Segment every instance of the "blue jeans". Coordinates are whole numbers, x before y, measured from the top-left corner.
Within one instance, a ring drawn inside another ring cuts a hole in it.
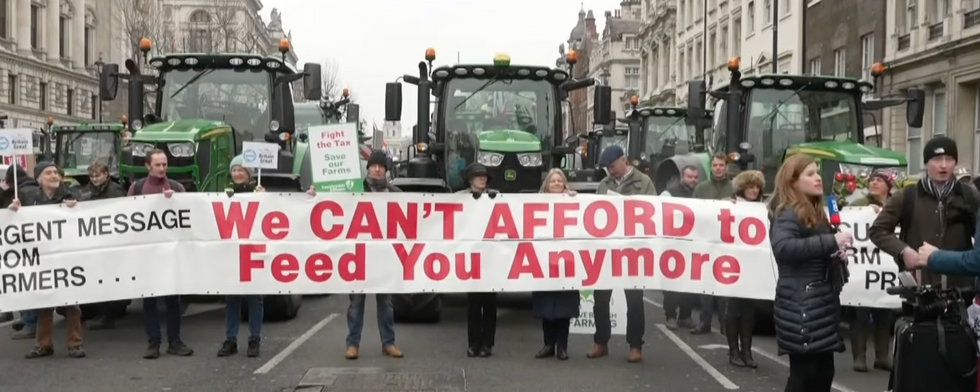
[[[366,298],[366,294],[350,294],[350,303],[347,314],[347,320],[349,332],[346,341],[347,347],[359,347],[363,327],[364,313]],[[377,304],[377,315],[379,332],[383,347],[394,345],[395,339],[393,311],[390,294],[376,294]]]
[[[180,334],[181,324],[181,305],[179,296],[168,296],[164,297],[143,298],[144,326],[150,344],[160,344],[162,340],[160,317],[160,313],[157,305],[160,300],[165,301],[166,311],[166,323],[168,343],[171,344],[181,342]]]
[[[19,312],[22,321],[26,329],[36,330],[37,326],[37,313],[33,310],[24,310]]]
[[[237,341],[241,316],[241,308],[243,300],[246,304],[248,313],[248,324],[250,336],[250,340],[259,340],[261,335],[261,329],[263,318],[263,297],[260,295],[250,295],[246,296],[228,296],[226,299],[226,338],[230,341]]]
[[[701,295],[700,298],[701,307],[700,312],[700,322],[703,324],[711,325],[714,314],[715,296],[711,295]]]

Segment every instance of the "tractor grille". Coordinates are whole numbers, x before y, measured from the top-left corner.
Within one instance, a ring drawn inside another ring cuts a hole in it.
[[[488,168],[491,178],[489,187],[504,193],[535,193],[539,191],[542,181],[544,167],[534,167],[528,168],[521,165],[518,160],[516,153],[504,153],[504,158],[500,166]]]

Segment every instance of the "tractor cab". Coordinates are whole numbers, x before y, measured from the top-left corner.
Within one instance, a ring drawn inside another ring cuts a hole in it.
[[[818,161],[827,194],[837,193],[839,178],[866,178],[872,170],[882,168],[891,170],[899,181],[906,175],[907,162],[903,154],[865,143],[863,112],[906,103],[909,126],[920,127],[922,122],[924,94],[922,90],[910,89],[906,97],[886,99],[864,98],[875,90],[871,82],[847,78],[803,75],[756,75],[743,77],[738,70],[738,58],[728,62],[732,78],[729,84],[710,93],[715,99],[714,133],[707,141],[709,148],[727,153],[730,171],[752,169],[762,171],[766,177],[766,194],[772,191],[776,174],[782,162],[793,154],[808,154]],[[695,118],[707,118],[705,107],[706,96],[703,81],[692,81],[690,85],[689,115]],[[876,79],[884,72],[881,64],[875,64],[872,69]],[[849,201],[862,195],[852,191],[841,195]],[[729,110],[732,102],[739,103],[740,110]],[[710,165],[710,161],[702,160],[703,164]]]
[[[54,162],[64,170],[66,181],[70,181],[74,185],[85,185],[89,182],[88,171],[88,166],[96,161],[100,161],[108,166],[110,178],[119,180],[120,159],[122,155],[125,127],[122,123],[112,124],[83,124],[73,125],[54,125],[50,127],[55,142]]]
[[[168,176],[184,185],[188,190],[206,192],[222,192],[230,180],[229,165],[232,158],[241,152],[243,142],[249,141],[279,144],[278,170],[263,169],[263,185],[268,189],[300,192],[312,183],[307,144],[294,140],[295,127],[292,82],[303,78],[306,96],[320,97],[320,64],[306,64],[302,73],[298,73],[281,59],[247,54],[173,54],[149,59],[148,65],[157,71],[157,75],[144,75],[134,61],[128,60],[126,64],[128,74],[119,73],[117,64],[105,64],[100,84],[103,100],[115,99],[118,78],[129,81],[129,129],[132,135],[124,152],[124,161],[120,166],[121,174],[128,178],[143,177],[147,170],[145,165],[147,154],[157,148],[168,156]],[[144,88],[147,84],[156,86],[155,101],[150,113],[144,114]],[[142,39],[139,46],[145,57],[151,46],[148,39]],[[289,48],[289,42],[283,39],[279,47],[284,57]]]
[[[705,141],[706,132],[710,130],[711,124],[703,120],[693,120],[688,117],[686,108],[678,107],[642,107],[634,109],[626,119],[627,123],[634,124],[637,136],[631,140],[629,155],[634,164],[653,178],[660,163],[676,155],[682,155],[705,152],[707,148]],[[657,189],[666,189],[667,183],[656,183]]]
[[[415,129],[415,157],[409,161],[405,177],[395,178],[396,186],[412,189],[447,192],[467,188],[462,171],[475,161],[486,166],[490,172],[490,187],[508,193],[537,192],[545,173],[552,168],[560,167],[567,154],[574,154],[574,147],[567,146],[562,138],[561,103],[571,91],[591,86],[594,80],[572,81],[567,71],[545,67],[511,65],[510,57],[504,54],[495,55],[493,64],[445,66],[431,69],[431,63],[435,58],[434,49],[426,52],[426,62],[419,63],[420,77],[405,75],[402,80],[419,86],[419,123]],[[401,83],[388,83],[386,98],[386,121],[400,121]],[[605,111],[596,117],[598,123],[608,122],[609,102],[596,101],[596,112]],[[596,94],[609,98],[608,87],[597,85]],[[430,94],[435,96],[435,112],[429,118]]]

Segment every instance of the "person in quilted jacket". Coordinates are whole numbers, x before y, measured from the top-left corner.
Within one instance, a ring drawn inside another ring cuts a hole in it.
[[[833,283],[841,279],[837,274],[843,261],[838,252],[853,243],[853,236],[848,233],[835,233],[824,208],[823,185],[817,165],[811,157],[800,154],[788,158],[779,169],[775,179],[775,191],[768,205],[774,219],[770,229],[770,240],[778,271],[774,304],[774,317],[779,355],[789,355],[790,373],[785,392],[812,391],[829,392],[835,375],[834,352],[844,352],[845,347],[839,328],[841,317],[840,293]]]
[[[724,299],[724,328],[729,348],[729,363],[734,366],[741,367],[758,368],[752,356],[752,341],[755,324],[755,301],[747,298],[732,297]],[[762,191],[765,187],[765,180],[763,172],[750,170],[738,174],[732,181],[734,192],[731,197],[736,202],[762,202]]]

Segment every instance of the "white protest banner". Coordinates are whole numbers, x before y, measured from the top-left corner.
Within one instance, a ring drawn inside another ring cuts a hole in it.
[[[33,136],[33,132],[31,129],[19,128],[11,129],[0,129],[0,156],[9,157],[13,156],[30,155],[34,155]]]
[[[580,290],[580,316],[571,320],[569,332],[575,334],[595,334],[595,325],[594,306],[596,302],[594,290]],[[624,290],[613,290],[610,302],[610,323],[612,335],[625,335],[627,326],[626,317],[628,309]]]
[[[24,207],[18,212],[0,211],[0,311],[6,311],[162,295],[389,293],[628,289],[651,289],[772,300],[777,276],[767,236],[768,215],[761,204],[639,196],[605,197],[598,196],[506,195],[475,200],[471,196],[397,193],[333,194],[311,198],[303,194],[235,194],[176,194],[170,199],[155,195],[79,203],[76,207],[52,206]],[[867,291],[877,307],[893,307],[898,300],[877,289]],[[869,221],[846,211],[841,218],[860,227]]]
[[[356,124],[352,123],[334,124],[317,126],[309,128],[313,185],[318,192],[363,192],[363,185],[361,177],[360,151],[358,145],[358,135]]]
[[[242,155],[244,163],[243,166],[247,168],[266,169],[272,169],[274,170],[278,168],[278,152],[281,147],[277,144],[269,143],[247,142],[242,142]]]

